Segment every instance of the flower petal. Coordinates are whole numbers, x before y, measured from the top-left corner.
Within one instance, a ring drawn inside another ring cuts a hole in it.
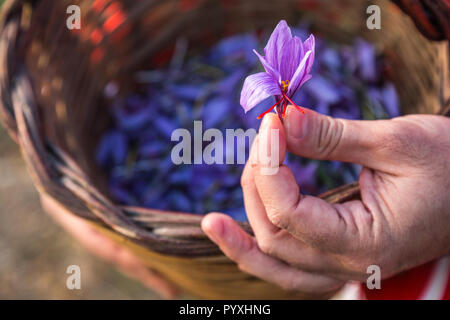
[[[316,75],[310,82],[306,88],[305,86],[305,90],[319,101],[322,101],[327,104],[330,105],[334,104],[338,102],[340,98],[340,92],[338,88],[334,85],[331,80],[321,75]]]
[[[303,43],[301,47],[297,42],[299,40],[292,39],[296,41],[294,48],[300,51],[301,55],[299,55],[293,60],[297,60],[296,64],[297,63],[295,72],[290,79],[290,84],[289,88],[288,93],[291,96],[307,81],[311,78],[310,72],[314,62],[315,50],[315,37],[311,34],[307,40]]]
[[[304,41],[303,45],[306,52],[312,50],[314,50],[315,46],[315,39],[312,33],[308,38],[308,39]]]
[[[388,83],[382,90],[382,97],[386,110],[390,117],[396,117],[400,115],[400,105],[398,96],[395,87],[392,83]]]
[[[241,97],[240,102],[246,113],[259,103],[264,100],[270,96],[277,95],[281,95],[281,91],[278,83],[274,80],[272,76],[264,72],[248,76],[245,81],[241,93]]]
[[[281,20],[276,27],[271,35],[269,40],[264,50],[266,59],[269,64],[275,69],[280,69],[280,64],[285,43],[292,39],[291,31],[287,24],[285,20]]]
[[[305,52],[312,51],[311,56],[309,61],[308,59],[308,63],[306,69],[306,73],[309,74],[314,63],[315,55],[315,39],[313,35],[311,34],[309,38],[303,43],[303,45]]]
[[[290,81],[294,74],[298,66],[301,62],[302,58],[304,54],[303,44],[300,38],[296,37],[290,39],[284,44],[279,63],[279,71],[282,81],[288,80]]]
[[[215,97],[209,100],[204,104],[203,111],[203,118],[202,116],[204,127],[207,129],[216,127],[222,120],[226,118],[229,113],[232,103],[229,99],[229,95],[225,95],[222,97]]]
[[[359,70],[361,78],[366,81],[377,81],[376,60],[376,51],[375,47],[371,44],[363,40],[360,39],[356,41],[356,53],[359,65]]]
[[[280,82],[281,80],[280,73],[272,66],[268,63],[266,59],[259,54],[256,50],[253,50],[254,52],[257,56],[264,67],[267,73],[273,77],[274,79],[274,81],[276,81]]]
[[[300,64],[294,74],[290,82],[289,88],[288,91],[288,95],[291,96],[298,90],[298,88],[311,78],[312,77],[308,74],[307,70],[310,64],[311,56],[314,53],[311,51],[307,51]]]

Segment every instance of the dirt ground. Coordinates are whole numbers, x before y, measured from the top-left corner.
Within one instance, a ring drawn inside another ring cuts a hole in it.
[[[38,195],[26,171],[24,162],[21,157],[19,149],[0,126],[0,299],[158,299],[157,295],[133,280],[127,278],[110,266],[92,255],[77,243],[49,218],[41,209]],[[73,264],[79,265],[82,271],[81,284],[81,290],[69,290],[66,286],[66,268]]]

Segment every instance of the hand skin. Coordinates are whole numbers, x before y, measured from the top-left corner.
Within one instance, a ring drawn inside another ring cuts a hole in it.
[[[349,280],[365,282],[369,276],[366,272],[369,265],[379,265],[383,279],[450,253],[450,120],[446,117],[431,115],[410,115],[389,120],[367,121],[353,121],[331,118],[307,109],[304,116],[290,105],[283,125],[275,114],[266,114],[252,149],[241,179],[247,216],[255,234],[254,238],[243,232],[232,219],[220,213],[211,213],[202,220],[202,228],[230,259],[234,260],[242,270],[287,289],[314,295],[326,295],[338,289]],[[362,200],[355,200],[340,204],[329,204],[316,197],[302,195],[289,168],[281,164],[277,173],[273,175],[262,175],[260,168],[274,164],[261,163],[259,153],[271,148],[269,134],[270,129],[279,129],[279,158],[281,163],[287,150],[301,157],[357,163],[363,166],[359,179]]]
[[[178,290],[171,284],[155,272],[150,270],[128,249],[119,245],[104,235],[98,232],[82,219],[73,215],[51,198],[46,196],[41,196],[41,202],[43,207],[53,219],[90,251],[107,262],[113,264],[121,271],[127,275],[137,280],[163,297],[167,299],[172,299],[177,296]]]

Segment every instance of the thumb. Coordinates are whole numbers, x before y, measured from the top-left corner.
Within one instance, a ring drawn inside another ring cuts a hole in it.
[[[289,106],[286,117],[284,121],[286,134],[287,146],[288,150],[297,155],[309,158],[323,160],[334,160],[346,162],[357,163],[375,169],[380,169],[380,160],[383,156],[382,151],[383,141],[387,141],[390,128],[389,120],[365,121],[361,121],[338,119],[323,115],[309,109],[304,108],[305,114],[298,112],[293,106]]]

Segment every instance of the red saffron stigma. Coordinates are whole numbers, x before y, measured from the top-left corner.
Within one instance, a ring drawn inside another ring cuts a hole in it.
[[[257,119],[260,119],[266,114],[275,108],[279,104],[283,101],[283,98],[282,98],[267,110],[258,116]]]
[[[284,119],[286,113],[287,105],[287,101],[288,100],[284,99],[284,105],[283,109],[282,118]]]
[[[305,114],[305,112],[302,108],[297,105],[283,92],[282,93],[283,97],[286,99],[303,114]]]
[[[268,109],[257,117],[257,119],[261,119],[263,116],[271,111],[281,103],[284,104],[283,107],[282,118],[286,117],[285,116],[288,103],[288,101],[298,110],[303,114],[305,114],[305,112],[302,108],[297,105],[283,92],[282,93],[283,97],[281,99]]]

